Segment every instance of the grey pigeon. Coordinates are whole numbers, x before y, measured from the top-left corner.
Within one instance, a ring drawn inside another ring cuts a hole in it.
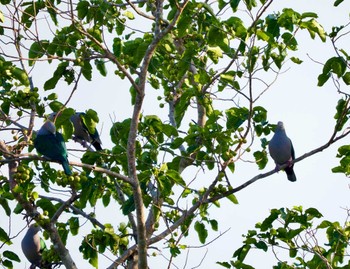
[[[86,143],[90,143],[94,146],[96,150],[102,150],[101,143],[102,145],[99,134],[96,128],[95,129],[93,133],[90,132],[84,123],[82,117],[82,116],[86,114],[82,112],[77,112],[71,116],[69,120],[73,123],[74,129],[74,140],[77,142],[81,143],[84,147],[88,148],[88,144],[87,146]],[[49,117],[50,121],[55,119],[57,113],[51,113]]]
[[[291,141],[286,134],[283,122],[279,121],[276,126],[275,133],[269,143],[269,151],[271,156],[276,164],[276,170],[282,165],[289,163],[289,165],[283,169],[286,172],[288,180],[294,182],[296,181],[296,176],[293,169],[293,164],[290,164],[291,161],[295,159],[295,154],[293,146]]]
[[[33,269],[37,267],[41,267],[42,254],[41,254],[44,249],[46,249],[46,247],[45,243],[40,237],[38,233],[41,229],[37,224],[33,224],[31,225],[30,225],[21,243],[22,250],[24,254],[28,260],[31,264],[30,269]]]
[[[83,121],[82,116],[85,114],[82,112],[78,112],[74,114],[73,114],[70,119],[72,122],[74,126],[74,134],[75,138],[84,141],[91,143],[95,148],[97,150],[102,150],[101,143],[102,145],[102,143],[100,139],[99,134],[96,128],[95,127],[94,133],[91,133],[86,126]]]

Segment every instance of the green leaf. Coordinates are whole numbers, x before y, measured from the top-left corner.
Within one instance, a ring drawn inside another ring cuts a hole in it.
[[[69,66],[69,62],[61,62],[56,69],[52,78],[51,78],[47,81],[44,84],[44,90],[47,90],[54,89],[59,80],[61,79],[63,75],[67,73],[68,71],[67,67]]]
[[[225,22],[226,26],[227,27],[232,29],[237,37],[244,39],[246,38],[247,34],[247,30],[244,25],[244,23],[241,18],[232,16]],[[244,41],[242,41],[239,46],[239,51],[243,53],[244,53],[244,49],[246,45]]]
[[[236,74],[236,72],[231,70],[232,71],[225,72],[227,73],[220,74],[220,80],[226,83],[228,83],[232,85],[235,80]]]
[[[331,72],[336,74],[338,77],[338,78],[342,76],[345,72],[347,67],[346,62],[346,60],[342,57],[333,57],[328,60],[327,61],[324,66],[323,71],[324,74]]]
[[[90,264],[96,268],[98,268],[98,256],[96,251],[95,253],[97,254],[90,256],[89,261]]]
[[[318,78],[318,82],[317,86],[322,87],[328,80],[331,76],[331,73],[328,73],[326,74],[323,73],[319,75]]]
[[[78,235],[80,225],[79,224],[79,218],[75,217],[71,217],[68,221],[70,230],[73,236],[74,235]]]
[[[291,258],[295,258],[298,252],[298,249],[296,248],[290,248],[289,251],[289,255]]]
[[[256,31],[256,32],[258,39],[264,40],[264,41],[268,42],[270,40],[270,36],[265,32],[259,29]]]
[[[234,252],[233,257],[237,257],[238,260],[242,262],[243,262],[246,257],[248,253],[251,248],[251,246],[246,244],[245,245],[238,249]]]
[[[130,11],[125,11],[123,14],[124,16],[131,20],[135,19],[134,14]]]
[[[229,170],[230,168],[231,173],[234,173],[235,171],[235,162],[230,162],[228,165]]]
[[[29,50],[28,57],[29,55],[29,60],[28,62],[31,67],[35,62],[38,59],[45,55],[48,47],[50,43],[49,42],[48,40],[42,40],[40,41],[34,42],[31,46]]]
[[[254,155],[255,159],[256,162],[260,170],[264,169],[265,168],[268,161],[267,154],[268,153],[264,150],[262,151],[255,151],[253,155]]]
[[[249,116],[249,111],[247,108],[243,107],[239,108],[238,107],[234,107],[225,111],[225,112],[227,119],[226,127],[229,129],[237,130],[248,118]]]
[[[212,26],[209,30],[207,38],[208,45],[214,47],[215,47],[222,43],[223,40],[228,37],[227,36],[226,33],[225,33],[216,26]]]
[[[266,252],[268,249],[268,247],[266,243],[262,241],[260,241],[254,244],[258,249],[261,249]]]
[[[267,28],[267,32],[274,37],[279,37],[280,33],[280,28],[278,23],[277,16],[273,14],[270,14],[266,17],[265,21],[266,19]]]
[[[306,12],[301,14],[301,19],[308,18],[318,18],[318,17],[317,13],[311,12]]]
[[[5,257],[13,261],[20,262],[21,262],[21,261],[18,255],[15,253],[11,251],[5,251],[1,254]]]
[[[106,191],[106,192],[102,197],[102,202],[105,208],[106,207],[110,204],[111,197],[111,193],[110,191]]]
[[[78,17],[78,18],[82,20],[83,19],[85,18],[89,11],[90,5],[88,1],[79,1],[76,8],[77,9]]]
[[[294,57],[289,58],[291,59],[291,61],[297,64],[301,64],[303,61],[298,58]]]
[[[10,260],[4,259],[2,263],[2,267],[3,266],[6,268],[11,268],[12,269],[13,268],[13,264]]]
[[[1,105],[1,110],[7,115],[9,114],[11,102],[6,100],[4,100]]]
[[[44,83],[44,89],[47,90],[54,89],[60,78],[61,77],[55,76],[54,76],[48,80]]]
[[[177,24],[178,34],[179,34],[179,38],[184,37],[187,33],[188,29],[192,28],[190,26],[190,25],[192,22],[192,17],[189,16],[187,12],[184,12],[182,16],[180,18]]]
[[[305,213],[309,215],[308,218],[308,220],[310,220],[314,218],[320,218],[324,216],[315,208],[307,208],[309,209],[305,210]]]
[[[120,57],[122,50],[122,42],[120,38],[114,38],[113,41],[113,47],[112,45],[114,55],[117,57]]]
[[[332,224],[330,221],[326,220],[322,221],[317,227],[317,228],[322,229],[327,228],[333,225]]]
[[[261,231],[266,231],[270,228],[272,227],[272,223],[279,217],[280,213],[280,211],[275,209],[272,209],[269,217],[268,217],[262,222],[260,227]]]
[[[16,79],[21,82],[21,84],[25,86],[29,86],[29,79],[27,73],[21,69],[16,67],[15,67],[11,69],[11,73],[14,79]]]
[[[49,103],[49,106],[53,112],[58,112],[63,106],[63,104],[61,102],[57,101],[53,101]]]
[[[221,51],[220,47],[209,47],[207,51],[208,56],[216,65],[219,61],[220,60],[218,59],[223,57],[222,50]]]
[[[175,183],[182,186],[186,186],[186,183],[185,182],[178,171],[172,170],[167,170],[166,175],[167,176],[172,179]]]
[[[210,220],[211,227],[214,231],[218,231],[218,222],[215,220]]]
[[[133,196],[131,195],[128,200],[125,201],[122,205],[122,212],[124,215],[128,215],[129,214],[135,210],[135,205]]]
[[[344,0],[337,0],[334,2],[334,6],[337,6],[341,4]]]
[[[47,96],[47,100],[51,100],[52,101],[57,99],[58,97],[57,93],[52,93]]]
[[[216,264],[218,264],[226,268],[231,268],[231,267],[230,263],[226,262],[216,262]]]
[[[24,210],[22,206],[20,205],[22,204],[17,203],[16,208],[15,206],[14,212],[15,214],[19,214]],[[0,241],[1,239],[1,231],[0,233]]]
[[[350,145],[343,145],[345,146],[341,146],[338,148],[338,152],[340,156],[347,155],[350,153]],[[341,100],[343,101],[342,98]]]
[[[2,197],[0,197],[0,204],[3,208],[4,209],[7,216],[10,216],[11,214],[11,210],[8,204],[8,200],[6,198]]]
[[[298,44],[294,36],[290,33],[287,32],[282,35],[282,39],[283,38],[285,44],[286,44],[288,48],[294,51],[298,50],[297,49],[297,46]]]
[[[199,239],[202,244],[204,244],[208,235],[208,231],[206,229],[204,224],[197,221],[196,222],[194,226],[194,227],[197,232]]]
[[[326,40],[327,35],[324,29],[315,19],[312,19],[308,21],[305,21],[300,24],[301,28],[305,28],[309,31],[311,38],[314,38],[316,33],[324,43]]]
[[[105,64],[106,63],[102,60],[96,59],[95,62],[96,67],[100,73],[101,75],[105,77],[107,74],[107,70]]]
[[[71,108],[66,108],[68,109],[64,109],[57,118],[55,124],[57,128],[62,130],[62,134],[65,140],[66,141],[72,137],[74,129],[73,127],[73,123],[70,120],[71,117],[74,113],[75,115],[75,110]]]
[[[249,11],[250,10],[252,9],[252,8],[257,6],[257,4],[255,0],[245,0],[246,5]]]
[[[165,135],[169,137],[176,136],[178,136],[178,132],[176,128],[169,124],[163,124],[161,128]]]
[[[239,4],[240,2],[240,0],[230,0],[230,5],[234,13],[235,11],[236,13]]]
[[[83,76],[89,81],[91,81],[92,77],[92,67],[89,61],[84,61],[84,64],[81,69],[82,71]]]
[[[38,200],[37,201],[36,205],[44,210],[48,212],[48,215],[51,219],[56,212],[56,209],[52,202],[47,199],[43,198]]]
[[[350,72],[346,72],[343,76],[342,78],[344,82],[346,85],[350,85]]]
[[[6,243],[7,245],[11,245],[12,243],[9,237],[8,238],[8,234],[0,227],[0,241]]]

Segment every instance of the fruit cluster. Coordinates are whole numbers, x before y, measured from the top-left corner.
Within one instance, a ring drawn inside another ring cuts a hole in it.
[[[57,171],[57,175],[56,184],[63,187],[67,187],[68,185],[77,190],[81,189],[82,184],[84,184],[88,179],[88,178],[85,171],[82,171],[79,175],[79,173],[75,171],[72,175],[69,176],[65,174],[62,170]]]
[[[15,179],[17,183],[23,183],[27,182],[31,180],[33,176],[33,172],[31,168],[28,166],[24,164],[22,164],[17,167],[17,173],[14,174],[14,179]]]
[[[38,88],[34,88],[32,92],[28,89],[15,91],[11,91],[9,92],[10,98],[14,107],[24,109],[29,109],[31,108],[33,104],[38,104],[40,100],[39,97]],[[21,110],[17,112],[18,116],[21,116]]]

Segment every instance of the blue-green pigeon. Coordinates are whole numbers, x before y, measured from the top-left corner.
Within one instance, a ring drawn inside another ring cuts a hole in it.
[[[62,134],[56,131],[55,125],[49,120],[47,120],[40,129],[37,133],[36,137],[34,140],[34,146],[39,153],[51,159],[51,160],[60,162],[62,164],[65,174],[70,175],[72,174],[67,157],[68,154]]]
[[[41,268],[42,253],[46,248],[45,242],[43,240],[38,234],[41,229],[37,224],[34,224],[30,225],[21,243],[22,250],[24,254],[28,260],[31,264],[30,269],[33,269],[37,267]]]
[[[74,114],[73,114],[70,119],[72,122],[74,126],[74,133],[75,139],[82,141],[84,141],[90,143],[94,146],[96,150],[102,150],[101,143],[102,145],[99,134],[96,128],[95,128],[93,133],[90,132],[84,123],[82,117],[85,114],[82,112],[78,112]]]
[[[295,159],[295,154],[292,142],[291,141],[286,134],[283,122],[279,121],[276,126],[275,133],[269,143],[269,151],[271,156],[276,164],[276,169],[279,169],[279,166],[286,164],[289,164],[284,169],[287,175],[288,180],[292,181],[292,182],[296,181],[296,176],[293,169],[293,164],[289,163]]]

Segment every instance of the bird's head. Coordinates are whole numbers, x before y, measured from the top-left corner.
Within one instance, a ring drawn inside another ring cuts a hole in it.
[[[43,125],[41,128],[41,130],[43,130],[47,132],[48,133],[55,134],[56,132],[56,128],[53,122],[49,120],[47,120]]]
[[[284,130],[284,125],[282,121],[278,121],[276,128],[276,130]]]
[[[40,230],[41,232],[41,228],[38,224],[34,223],[33,225],[32,223],[29,227],[29,230],[33,232],[33,234],[35,234],[39,232]]]

